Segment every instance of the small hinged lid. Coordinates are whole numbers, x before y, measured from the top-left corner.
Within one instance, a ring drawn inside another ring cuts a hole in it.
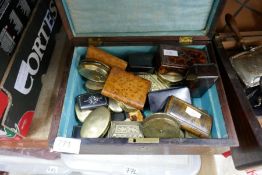
[[[194,36],[194,40],[196,37],[205,36],[207,39],[213,36],[214,23],[215,19],[218,15],[218,11],[220,10],[224,0],[202,0],[198,1],[194,0],[134,0],[73,0],[57,0],[59,11],[63,16],[66,15],[67,20],[63,20],[71,30],[71,37],[75,38],[106,37],[114,38],[115,37],[148,37],[171,36]],[[192,38],[181,38],[181,42],[191,42]],[[93,43],[92,39],[89,43]],[[97,44],[95,41],[93,44]]]

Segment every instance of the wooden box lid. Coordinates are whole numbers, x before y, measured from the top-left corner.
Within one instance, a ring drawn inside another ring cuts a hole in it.
[[[84,39],[87,43],[89,38],[103,38],[120,41],[126,40],[129,38],[139,38],[144,40],[146,38],[160,38],[165,41],[165,37],[175,39],[179,36],[193,36],[197,39],[208,40],[213,34],[214,28],[214,24],[218,15],[222,8],[223,0],[203,0],[199,1],[189,0],[168,0],[164,1],[160,0],[131,0],[133,1],[125,0],[95,0],[97,1],[89,0],[55,0],[65,28],[69,37],[73,41],[75,45],[79,45],[84,44]]]

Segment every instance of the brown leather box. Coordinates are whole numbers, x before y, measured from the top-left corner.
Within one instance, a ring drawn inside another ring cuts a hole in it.
[[[70,99],[74,98],[79,92],[83,90],[79,84],[84,83],[78,76],[75,68],[81,56],[85,55],[89,45],[98,47],[104,51],[119,58],[126,59],[128,55],[139,53],[143,54],[152,53],[157,54],[160,45],[168,45],[188,47],[200,50],[204,52],[208,58],[208,62],[216,64],[216,58],[211,40],[214,33],[214,28],[215,22],[224,3],[224,0],[178,1],[169,0],[164,3],[160,0],[138,0],[130,1],[116,0],[112,1],[104,0],[99,1],[87,0],[56,0],[60,16],[62,17],[63,25],[71,42],[75,45],[74,54],[67,59],[73,61],[66,69],[64,83],[60,88],[63,93],[57,100],[59,105],[57,106],[55,115],[56,123],[60,117],[60,123],[53,128],[59,136],[71,138],[72,134],[73,126],[77,126],[73,109],[70,103]],[[144,139],[138,140],[123,138],[119,139],[113,138],[81,139],[81,146],[80,153],[113,154],[205,154],[220,153],[229,149],[230,146],[237,146],[238,142],[235,131],[221,78],[219,73],[219,77],[214,85],[202,96],[198,98],[192,98],[192,104],[207,111],[213,117],[214,121],[211,132],[211,138],[187,139],[189,138],[159,139]],[[51,145],[55,139],[55,136],[50,141]]]

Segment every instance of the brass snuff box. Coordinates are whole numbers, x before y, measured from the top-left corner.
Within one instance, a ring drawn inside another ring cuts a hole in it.
[[[88,90],[95,91],[99,91],[103,89],[104,83],[102,82],[103,83],[99,82],[96,82],[91,80],[87,80],[85,84],[86,89]]]
[[[110,69],[103,64],[98,62],[92,61],[81,61],[78,66],[78,70],[80,74],[81,75],[87,79],[92,81],[100,83],[104,83],[109,73],[109,71]]]
[[[109,102],[108,106],[111,111],[118,113],[123,111],[124,110],[120,107],[119,102],[111,98],[109,98]]]
[[[83,124],[80,132],[80,136],[83,138],[98,138],[104,136],[108,129],[110,124],[111,119],[111,115],[109,110],[105,107],[99,107],[90,113],[89,117],[86,118]]]
[[[248,88],[250,87],[254,87],[259,85],[259,81],[261,76],[262,76],[262,46],[259,46],[254,48],[249,51],[243,52],[232,57],[230,59],[232,66],[235,70],[242,81]]]
[[[184,135],[180,128],[180,124],[170,115],[165,113],[156,113],[154,114],[153,114],[144,120],[142,128],[143,133],[145,138],[182,138],[185,136]]]
[[[197,136],[204,138],[209,138],[211,132],[212,124],[212,117],[209,116],[205,111],[201,110],[186,102],[174,96],[170,96],[166,105],[165,112],[172,116],[175,119],[180,123],[182,129],[186,130],[192,133]]]
[[[108,137],[111,138],[142,138],[144,137],[141,129],[141,123],[133,121],[112,121],[111,124],[111,126],[108,133]]]
[[[93,110],[84,109],[86,110],[81,110],[78,105],[79,104],[75,104],[75,112],[77,117],[79,121],[83,123],[86,118],[87,118],[92,111]]]

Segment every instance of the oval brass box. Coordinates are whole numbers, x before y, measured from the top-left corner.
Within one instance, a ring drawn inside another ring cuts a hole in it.
[[[181,131],[179,123],[175,120],[169,115],[165,113],[157,113],[153,114],[144,120],[142,128],[143,133],[145,138],[179,138],[184,137],[184,136]]]
[[[102,82],[96,82],[91,80],[87,80],[85,84],[86,89],[89,90],[98,91],[103,89],[104,83],[105,82],[100,83]]]
[[[123,111],[123,109],[122,109],[117,101],[111,98],[109,98],[109,105],[108,106],[111,111],[118,113]]]
[[[92,112],[90,114],[86,119],[84,122],[80,132],[80,136],[83,138],[98,138],[104,136],[108,129],[110,124],[111,116],[110,112],[107,108],[103,107],[99,107]]]
[[[75,112],[77,117],[79,121],[83,123],[84,121],[89,115],[92,111],[93,110],[81,110],[77,104],[75,104]]]
[[[89,80],[100,83],[104,83],[108,75],[109,71],[109,69],[103,64],[98,62],[90,61],[81,61],[79,65],[78,66],[78,72],[84,77]]]

